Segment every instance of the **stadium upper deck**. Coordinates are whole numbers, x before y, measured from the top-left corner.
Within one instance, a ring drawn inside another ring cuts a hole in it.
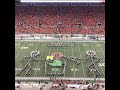
[[[90,5],[70,6],[71,5],[65,6],[56,6],[52,5],[44,6],[34,6],[28,5],[24,6],[24,5],[22,6],[16,6],[15,11],[15,27],[16,33],[38,33],[51,34],[55,33],[68,34],[72,33],[81,34],[105,34],[105,14],[104,5],[88,6]]]

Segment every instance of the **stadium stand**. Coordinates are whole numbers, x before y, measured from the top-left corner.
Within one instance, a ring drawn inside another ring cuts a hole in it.
[[[69,7],[65,6],[41,6],[43,7],[35,6],[16,6],[15,19],[15,27],[16,33],[28,34],[32,33],[45,34],[54,34],[52,33],[59,34],[57,33],[66,34],[72,34],[70,33],[77,34],[100,34],[104,35],[105,33],[105,20],[104,6],[73,6]]]
[[[72,51],[74,50],[74,52],[78,50],[82,52],[85,52],[84,46],[91,45],[89,44],[83,44],[83,43],[74,45],[69,43],[75,41],[75,42],[82,41],[93,41],[104,40],[105,38],[105,11],[104,13],[105,6],[103,5],[90,6],[86,4],[87,5],[75,6],[54,6],[50,5],[44,6],[35,6],[35,2],[33,6],[33,4],[24,6],[24,5],[15,6],[15,26],[16,46],[16,52],[18,48],[19,49],[20,45],[17,41],[17,40],[21,40],[22,42],[25,40],[25,44],[23,46],[28,44],[29,45],[34,48],[34,42],[30,43],[26,43],[28,41],[40,40],[47,41],[53,40],[55,41],[59,40],[60,42],[61,43],[56,42],[50,43],[39,43],[38,45],[35,43],[38,47],[35,47],[35,52],[39,47],[40,49],[42,45],[46,45],[44,47],[51,48],[50,49],[52,53],[52,49],[55,48],[57,49],[55,50],[59,50],[59,48],[64,48],[60,51],[64,50],[63,52],[68,49],[69,51],[69,47],[73,47]],[[94,75],[93,76],[94,78],[89,78],[85,75],[84,79],[77,79],[79,78],[72,67],[70,72],[73,72],[74,78],[71,74],[70,78],[69,76],[64,77],[65,75],[63,75],[65,71],[66,63],[64,63],[64,68],[62,73],[58,73],[58,74],[60,78],[56,78],[56,72],[53,76],[54,73],[50,71],[51,72],[45,73],[47,72],[46,67],[46,61],[45,64],[45,72],[44,77],[41,77],[43,73],[40,73],[39,77],[35,77],[38,75],[35,73],[33,78],[31,78],[33,74],[27,73],[32,69],[37,71],[34,72],[38,72],[41,68],[42,71],[42,62],[40,66],[41,67],[33,68],[31,66],[31,61],[32,63],[31,57],[35,61],[39,61],[39,60],[43,61],[45,59],[40,58],[35,59],[33,54],[35,54],[29,48],[26,52],[28,53],[31,51],[30,55],[30,56],[26,56],[30,54],[27,54],[21,59],[17,59],[22,61],[27,59],[25,58],[29,59],[25,65],[24,67],[21,67],[21,71],[17,73],[16,74],[17,80],[16,78],[15,85],[15,90],[77,90],[105,90],[105,78],[95,79]],[[72,61],[77,63],[71,65],[75,65],[76,68],[78,64],[80,64],[83,59],[78,57],[74,53],[75,57],[69,57],[69,53],[67,57],[67,55],[61,55],[64,60],[66,59],[70,61],[70,65]],[[88,66],[88,70],[90,70],[94,71],[91,67],[92,65],[99,74],[99,72],[94,65],[91,64],[95,63],[100,61],[98,60],[97,59],[94,63],[92,59],[90,59],[91,61],[90,65]],[[48,56],[45,52],[41,55],[41,52],[42,54],[44,49],[45,48],[41,49],[40,56]],[[50,56],[54,56],[59,53],[58,51],[54,51]],[[103,44],[96,44],[95,48],[100,48],[102,47],[96,45],[105,45]],[[19,77],[21,73],[25,73],[24,77]],[[92,47],[94,50],[94,46],[88,46],[88,49]],[[28,72],[23,72],[26,68]],[[64,43],[60,41],[69,42],[64,44]],[[78,63],[77,60],[82,60]],[[16,67],[16,71],[19,71],[19,67],[18,70]],[[81,74],[82,69],[79,73]],[[52,67],[53,64],[50,63]],[[79,47],[77,48],[73,49],[75,48],[74,47]],[[19,54],[20,58],[22,57]],[[105,51],[101,51],[102,53]],[[72,54],[70,51],[70,55]],[[47,70],[51,70],[53,69],[49,69]],[[84,72],[83,70],[83,74],[84,76]],[[81,77],[83,78],[83,76],[79,76]],[[98,59],[100,58],[95,57]],[[20,65],[22,65],[21,62]],[[47,48],[46,51],[47,53]],[[39,69],[38,71],[36,70]]]
[[[15,90],[22,90],[20,89],[25,90],[34,90],[32,89],[37,90],[75,90],[73,89],[82,90],[105,90],[105,84],[103,83],[98,83],[89,81],[75,80],[61,80],[63,79],[59,80],[55,79],[57,80],[50,81],[46,81],[42,82],[44,81],[34,82],[23,82],[17,83],[16,81]]]

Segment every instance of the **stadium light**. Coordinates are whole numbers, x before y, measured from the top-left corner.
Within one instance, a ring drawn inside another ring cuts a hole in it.
[[[92,3],[90,2],[94,3],[95,2],[96,3],[105,2],[105,0],[21,0],[21,2],[86,2],[90,3],[88,2]]]

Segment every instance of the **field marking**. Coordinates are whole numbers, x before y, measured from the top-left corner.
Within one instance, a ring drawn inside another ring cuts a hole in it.
[[[105,66],[105,63],[98,63],[99,66]]]
[[[15,68],[15,71],[19,71],[23,69],[21,68]]]
[[[19,40],[20,41],[15,41],[15,44],[19,44],[21,45],[21,41]],[[16,43],[16,42],[17,42],[18,43]]]
[[[59,71],[59,68],[55,68],[57,67],[53,68],[52,67],[52,71]]]
[[[58,46],[57,48],[57,53],[58,51]],[[56,68],[56,67],[55,66],[55,68]],[[55,72],[56,74],[56,71]]]
[[[51,48],[50,46],[49,54],[50,56]]]
[[[103,55],[105,58],[105,54],[100,45],[99,48],[100,48]],[[99,44],[98,41],[97,43]]]
[[[51,48],[50,46],[49,54],[50,56]],[[44,76],[45,78],[45,73]],[[45,62],[45,64],[46,64],[46,63]]]
[[[65,54],[65,46],[64,48],[64,56]],[[64,61],[66,64],[65,58]],[[64,76],[65,78],[65,74],[64,72]]]
[[[41,59],[44,49],[47,44],[43,46],[45,47],[42,48],[40,59]],[[37,65],[37,69],[38,68],[40,61],[39,61]],[[35,71],[34,76],[35,77],[37,72],[38,71]]]
[[[105,78],[105,74],[102,68],[103,67],[100,67],[104,76]],[[95,52],[95,48],[94,48],[92,43],[91,42],[92,47],[94,50]],[[96,54],[98,57],[97,53]]]
[[[102,48],[101,47],[100,45],[99,47],[101,50],[104,57],[104,58],[105,59],[105,54]],[[97,43],[99,44],[98,41]],[[103,69],[102,66],[101,68]],[[104,60],[104,62],[106,61]],[[105,75],[104,76],[105,78]]]
[[[15,42],[15,46],[18,46],[22,44],[16,43]]]
[[[36,71],[40,71],[40,68],[31,68]]]
[[[37,47],[35,48],[35,52],[36,51],[38,47],[40,43],[40,42],[39,40]],[[42,55],[41,53],[40,58],[41,60]],[[41,47],[42,45],[43,44],[40,45]],[[40,63],[40,61],[37,62]],[[38,72],[36,71],[35,71],[36,73]],[[40,68],[43,66],[39,67]],[[38,69],[38,66],[37,67]],[[35,77],[35,76],[34,75],[34,77]]]
[[[84,77],[85,79],[85,72],[83,66],[83,62],[81,62],[83,71]],[[81,58],[80,47],[79,42],[78,44],[80,56]]]
[[[28,45],[33,46],[35,44],[30,44],[32,43],[28,44]]]
[[[85,48],[87,52],[89,50],[86,46]],[[95,77],[95,73],[93,71],[94,75],[94,79]],[[84,43],[85,43],[85,42],[84,41]],[[86,52],[85,51],[85,53],[86,53]],[[90,62],[90,64],[91,64],[91,63]]]
[[[44,49],[43,50],[42,48],[42,53],[40,59],[41,59]],[[44,45],[44,46],[43,45],[43,49],[44,47],[46,45],[47,47],[47,44],[41,44]],[[37,66],[39,66],[40,61],[39,61]],[[42,66],[41,64],[40,68],[44,67]],[[44,61],[44,65],[45,67],[45,63]],[[45,74],[44,72],[44,76],[45,78]],[[45,70],[45,69],[44,68],[44,70]],[[36,71],[36,73],[37,73],[37,72]]]
[[[32,51],[28,49],[29,50],[25,51],[26,54],[24,55],[27,55],[28,51]],[[22,63],[20,63],[19,67],[20,67]],[[30,48],[32,47],[31,45]],[[32,43],[33,43],[33,42],[32,41]]]
[[[57,52],[61,52],[58,48],[57,46]],[[61,46],[61,48],[62,48],[62,47]],[[61,71],[61,68],[60,69]],[[62,70],[63,72],[63,69]],[[64,74],[65,74],[65,73],[64,72]]]
[[[20,49],[20,50],[15,57],[15,60],[17,58],[20,53],[23,49]],[[22,48],[23,47],[24,47],[27,41],[23,44]]]
[[[72,58],[73,56],[73,46],[71,44],[72,52]],[[74,69],[74,61],[73,64],[73,68],[71,69]],[[74,78],[75,76],[75,70],[74,72]]]
[[[80,69],[74,69],[76,68],[72,69],[70,70],[72,71],[78,71]]]
[[[28,47],[21,47],[21,49],[28,49]]]
[[[31,51],[28,49],[29,50],[25,51],[26,54],[24,55],[27,55],[28,51]],[[18,67],[21,67],[22,63],[20,63]],[[31,59],[30,57],[29,61]],[[32,47],[31,45],[30,48]],[[33,43],[33,42],[32,41],[32,43]],[[39,43],[38,42],[38,44],[39,44]]]

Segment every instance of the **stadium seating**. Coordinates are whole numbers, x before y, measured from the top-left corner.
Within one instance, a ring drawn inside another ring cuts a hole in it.
[[[104,31],[105,23],[105,19],[104,6],[73,6],[69,7],[65,6],[47,6],[43,7],[27,6],[16,6],[15,15],[15,27],[16,33],[33,33],[50,34],[56,33],[68,34],[72,33],[83,34],[105,34],[105,29]],[[102,24],[98,27],[98,23]]]

